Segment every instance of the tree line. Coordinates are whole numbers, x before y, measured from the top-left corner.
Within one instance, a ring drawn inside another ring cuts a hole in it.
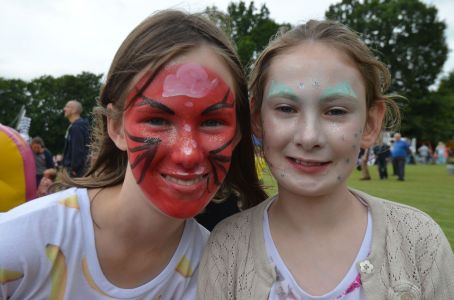
[[[325,13],[325,18],[339,21],[358,32],[365,42],[389,68],[393,79],[389,93],[402,95],[406,98],[399,102],[402,112],[402,135],[434,143],[454,139],[454,70],[440,80],[437,90],[431,90],[442,71],[443,66],[447,59],[448,51],[445,34],[446,28],[445,22],[439,19],[436,7],[424,3],[419,0],[344,0],[330,6]],[[14,127],[14,123],[21,106],[25,105],[27,116],[32,118],[30,136],[40,136],[44,138],[49,149],[55,153],[62,151],[65,133],[68,123],[63,116],[62,109],[68,100],[78,99],[84,107],[84,115],[89,118],[99,93],[102,75],[84,72],[77,75],[68,75],[56,77],[45,75],[27,82],[19,79],[0,78],[0,123]],[[221,11],[215,6],[207,7],[204,13],[230,36],[236,47],[242,62],[247,72],[260,51],[266,46],[271,38],[280,31],[288,30],[294,25],[287,23],[278,23],[270,17],[270,12],[265,3],[257,8],[253,1],[248,4],[242,1],[230,3],[226,12]]]
[[[100,90],[102,74],[94,74],[86,72],[76,75],[65,75],[60,77],[56,77],[45,75],[27,82],[19,79],[8,79],[0,78],[0,123],[15,128],[18,114],[23,104],[26,110],[26,115],[31,118],[31,125],[29,133],[31,137],[39,136],[43,138],[47,147],[55,154],[63,151],[65,133],[69,123],[64,117],[63,112],[63,108],[68,100],[76,99],[81,102],[84,108],[83,116],[91,119],[91,112],[94,106]]]

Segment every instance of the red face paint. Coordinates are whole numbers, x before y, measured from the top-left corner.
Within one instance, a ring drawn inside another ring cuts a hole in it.
[[[150,77],[147,73],[128,96],[124,122],[127,140],[129,162],[136,181],[144,193],[153,204],[164,213],[172,217],[183,218],[193,217],[205,207],[219,188],[229,168],[232,152],[234,148],[233,141],[236,131],[236,119],[234,94],[223,80],[214,73],[198,64],[171,65],[160,72],[138,98],[136,95]]]

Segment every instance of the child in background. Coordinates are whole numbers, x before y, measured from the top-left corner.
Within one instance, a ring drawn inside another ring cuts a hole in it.
[[[195,299],[198,265],[209,233],[193,219],[218,192],[223,194],[232,191],[247,197],[243,205],[247,207],[263,200],[265,195],[261,189],[255,171],[246,83],[239,59],[226,35],[203,16],[169,10],[160,12],[146,19],[128,35],[116,54],[101,92],[95,113],[96,127],[92,146],[94,162],[85,176],[80,178],[69,178],[62,175],[63,185],[70,188],[22,205],[0,216],[0,299],[118,299],[151,300]]]
[[[385,115],[393,110],[398,111],[393,99],[384,95],[390,80],[389,73],[354,32],[339,23],[330,21],[310,21],[276,38],[260,55],[252,71],[251,84],[253,130],[256,136],[262,138],[264,155],[270,169],[277,182],[278,194],[257,206],[226,219],[214,229],[209,239],[200,267],[198,290],[198,299],[421,299],[454,299],[454,256],[447,239],[438,225],[426,214],[414,208],[375,197],[347,187],[347,179],[353,171],[360,148],[369,149],[380,134]]]
[[[48,194],[48,190],[49,188],[55,180],[57,176],[57,170],[53,168],[49,168],[51,169],[46,169],[43,174],[43,177],[40,182],[38,188],[37,193],[37,197],[42,197]]]

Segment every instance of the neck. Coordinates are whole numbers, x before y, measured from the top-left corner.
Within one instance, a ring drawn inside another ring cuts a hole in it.
[[[101,269],[110,282],[122,288],[132,288],[140,286],[159,275],[172,258],[180,242],[184,227],[184,220],[174,219],[162,214],[150,204],[140,190],[132,188],[128,184],[127,175],[122,185],[106,188],[98,194],[99,198],[92,196],[91,210],[93,219],[96,223],[94,230],[96,249]]]
[[[80,115],[72,115],[68,117],[68,119],[71,124],[73,123],[80,118]]]
[[[98,224],[97,231],[106,233],[112,238],[118,240],[118,242],[127,247],[145,249],[148,251],[158,250],[168,244],[173,245],[180,240],[184,227],[184,220],[172,218],[163,214],[151,205],[141,191],[129,191],[126,184],[107,188],[99,193],[99,200],[95,199],[92,203],[92,214],[94,221]]]
[[[320,196],[308,197],[291,194],[280,191],[277,200],[272,205],[269,211],[270,225],[274,224],[276,226],[285,227],[290,230],[294,230],[299,232],[308,230],[311,231],[331,230],[342,224],[347,220],[352,220],[356,218],[362,218],[367,212],[367,208],[344,186],[329,194]]]

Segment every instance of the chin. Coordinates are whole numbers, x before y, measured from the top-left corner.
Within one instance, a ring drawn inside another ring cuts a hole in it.
[[[287,186],[283,186],[279,189],[285,190],[284,189],[289,193],[294,195],[298,197],[310,198],[314,198],[323,196],[325,195],[327,190],[329,190],[330,189],[325,186],[319,185],[317,183],[311,182],[313,183],[301,183]]]
[[[170,217],[180,219],[189,219],[194,217],[202,211],[210,200],[206,201],[184,200],[179,199],[173,202],[169,205],[162,207],[157,207],[161,212]]]

